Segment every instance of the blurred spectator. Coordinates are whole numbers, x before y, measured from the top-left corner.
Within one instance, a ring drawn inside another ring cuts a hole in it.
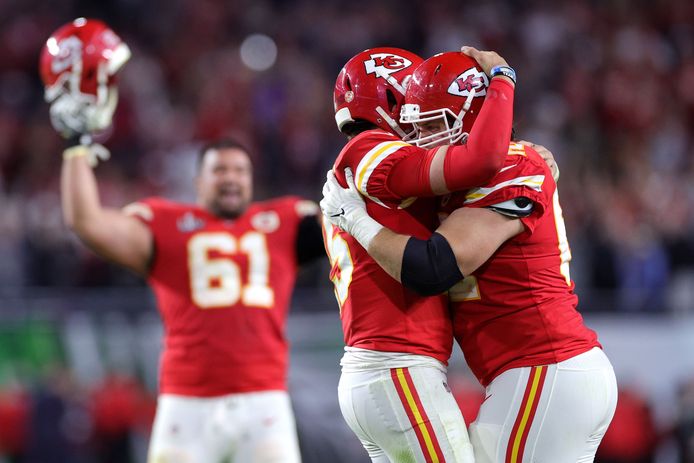
[[[29,425],[30,403],[28,395],[21,387],[15,386],[0,390],[0,428],[0,456],[5,456],[9,458],[9,461],[16,462],[22,461],[26,450],[26,443]]]
[[[679,415],[675,431],[675,436],[680,454],[680,463],[694,463],[694,379],[693,379],[681,385],[678,396],[679,401],[678,405]]]
[[[144,427],[148,435],[153,419],[154,399],[146,394],[138,383],[127,377],[111,374],[92,392],[91,397],[90,411],[94,427],[95,458],[101,463],[124,463],[131,461],[132,433]]]
[[[485,398],[485,391],[479,384],[474,377],[467,376],[460,374],[449,374],[448,381],[449,386],[463,415],[465,422],[468,426],[476,419],[479,409]]]
[[[32,410],[30,422],[29,438],[27,444],[26,463],[87,463],[89,454],[88,447],[92,429],[92,421],[87,409],[84,395],[67,370],[57,366],[51,368],[50,373],[38,383],[32,394]]]

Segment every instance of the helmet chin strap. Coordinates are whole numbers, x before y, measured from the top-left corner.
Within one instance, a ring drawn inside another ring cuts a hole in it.
[[[381,106],[376,107],[376,111],[388,124],[397,134],[401,138],[405,138],[407,135],[402,129],[396,122],[393,118],[391,118],[388,114]]]
[[[458,124],[460,125],[460,135],[452,137],[451,142],[455,143],[459,141],[462,143],[466,143],[469,133],[463,131],[463,118],[470,108],[475,94],[475,90],[473,87],[469,92],[464,104],[457,116],[453,129],[455,129]]]
[[[474,86],[468,93],[468,95],[460,113],[461,120],[465,113],[469,110],[475,95],[475,91]]]
[[[388,114],[381,106],[376,107],[376,112],[382,117],[401,139],[404,139],[413,134],[406,134],[394,119],[388,115]],[[375,72],[378,78],[379,76],[385,80],[402,95],[405,96],[405,88],[392,76],[378,69]]]

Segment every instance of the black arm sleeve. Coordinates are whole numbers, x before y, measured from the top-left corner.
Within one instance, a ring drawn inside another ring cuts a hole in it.
[[[447,240],[440,233],[434,233],[428,240],[421,240],[413,237],[407,242],[403,257],[401,272],[401,280],[403,285],[421,295],[429,296],[442,293],[463,279],[463,275],[460,271],[454,254]]]
[[[296,248],[297,262],[301,265],[326,255],[324,246],[320,221],[316,215],[310,215],[303,218],[299,223],[296,242]]]

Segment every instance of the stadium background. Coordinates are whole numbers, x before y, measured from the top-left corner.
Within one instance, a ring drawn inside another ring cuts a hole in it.
[[[61,223],[58,182],[61,142],[51,129],[36,66],[43,41],[60,25],[78,16],[102,18],[133,48],[133,58],[121,74],[121,102],[107,143],[114,158],[97,169],[103,201],[115,207],[150,194],[191,201],[194,154],[202,140],[233,134],[249,145],[254,153],[257,199],[293,192],[318,200],[325,173],[344,142],[333,121],[331,91],[338,70],[350,56],[368,47],[392,44],[426,56],[468,44],[499,51],[518,72],[515,126],[520,137],[550,147],[561,166],[560,192],[574,258],[571,268],[587,323],[597,330],[615,366],[622,391],[617,415],[597,460],[603,463],[694,462],[694,129],[694,3],[689,0],[631,1],[468,1],[150,0],[87,1],[69,0],[0,0],[0,377],[0,462],[142,462],[153,411],[160,326],[151,295],[140,280],[94,257],[76,241]],[[325,263],[302,272],[289,325],[292,342],[291,386],[306,462],[365,462],[367,458],[340,418],[335,395],[342,344],[336,305],[326,276]],[[469,418],[473,418],[480,393],[458,354],[451,364],[451,381]]]

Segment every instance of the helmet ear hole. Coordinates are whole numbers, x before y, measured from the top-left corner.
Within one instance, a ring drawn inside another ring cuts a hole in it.
[[[415,54],[403,49],[388,47],[380,47],[365,50],[352,57],[343,67],[338,74],[333,91],[333,104],[338,127],[343,133],[346,123],[358,120],[363,120],[387,132],[395,134],[401,138],[405,135],[399,124],[399,111],[404,99],[405,89],[404,81],[423,60]]]
[[[386,96],[388,108],[390,112],[396,111],[395,110],[398,104],[398,102],[394,94],[391,89],[386,89]]]

